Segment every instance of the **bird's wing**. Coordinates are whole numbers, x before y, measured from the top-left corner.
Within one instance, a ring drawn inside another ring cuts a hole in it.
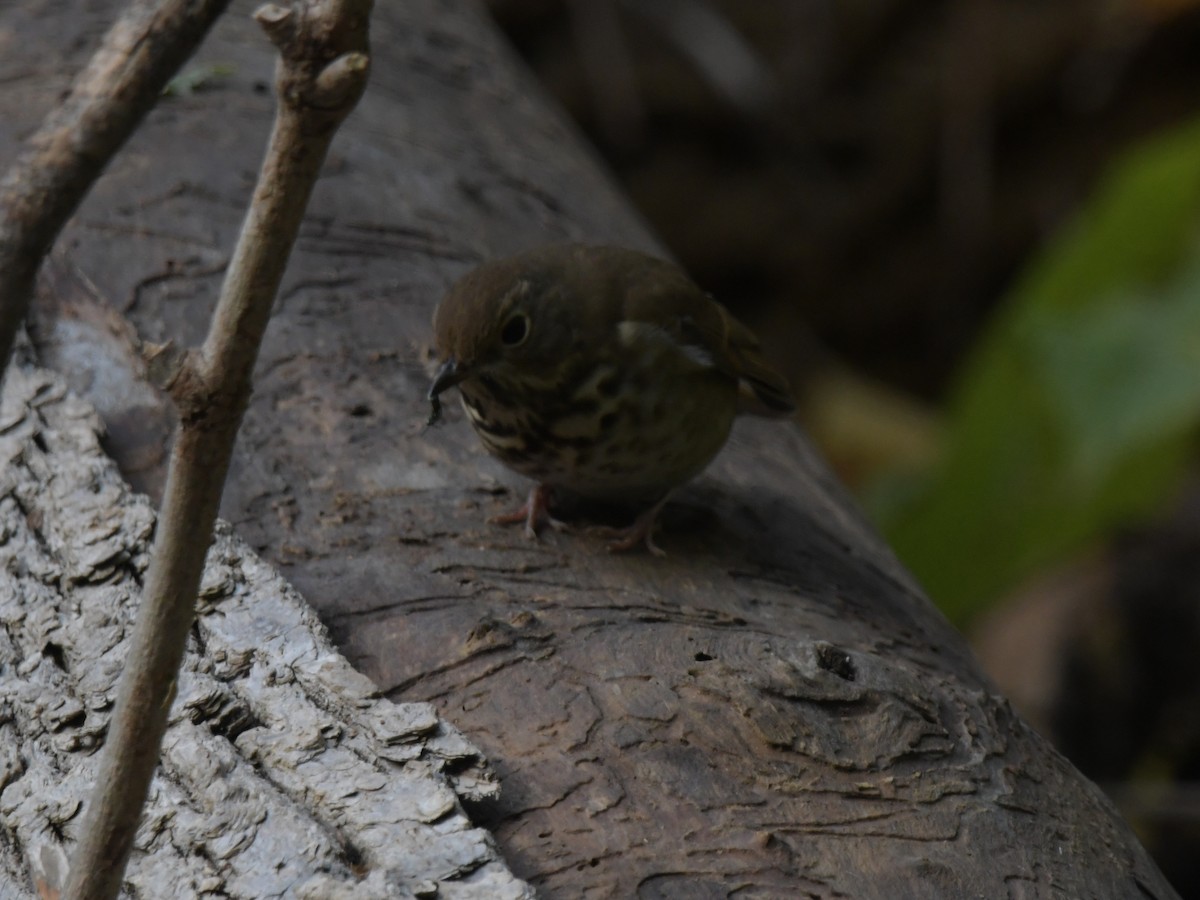
[[[623,306],[624,319],[657,326],[694,358],[709,358],[713,367],[739,380],[739,411],[768,416],[786,416],[795,410],[795,402],[786,379],[769,364],[755,335],[729,313],[723,305],[704,294],[680,272],[677,278],[664,271],[660,276],[640,283],[651,287],[633,287],[626,293]]]

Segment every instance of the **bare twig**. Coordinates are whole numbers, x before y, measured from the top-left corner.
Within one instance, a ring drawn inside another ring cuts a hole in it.
[[[589,89],[598,126],[613,144],[624,147],[632,147],[638,142],[645,127],[647,114],[640,92],[635,61],[613,0],[570,0],[567,7],[580,65]]]
[[[155,764],[173,693],[172,687],[194,615],[194,603],[238,427],[250,396],[251,374],[276,292],[312,188],[334,132],[362,94],[368,70],[367,27],[372,0],[299,0],[288,7],[266,5],[255,16],[281,54],[276,83],[280,106],[259,180],[205,343],[172,368],[169,387],[180,413],[180,427],[174,447],[141,608],[131,641],[128,666],[123,674],[97,781],[72,866],[68,898],[111,898],[117,892]]]
[[[658,23],[664,33],[691,62],[708,82],[738,108],[750,114],[759,114],[776,104],[779,91],[774,77],[749,42],[744,38],[708,3],[701,0],[656,0],[637,2],[623,0],[629,10]]]
[[[64,102],[49,116],[0,183],[0,377],[6,367],[18,329],[26,316],[38,268],[56,237],[104,167],[152,107],[173,74],[191,54],[230,0],[134,0],[125,14],[109,31],[87,67],[79,74]]]

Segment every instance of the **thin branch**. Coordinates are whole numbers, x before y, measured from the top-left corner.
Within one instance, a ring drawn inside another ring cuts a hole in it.
[[[7,365],[17,333],[26,316],[38,270],[53,241],[106,165],[153,106],[174,73],[193,52],[230,0],[134,0],[125,14],[112,26],[86,68],[79,74],[64,102],[51,113],[0,182],[0,379]]]
[[[368,74],[367,29],[372,0],[299,0],[288,7],[263,6],[255,16],[281,54],[276,83],[280,106],[259,180],[204,346],[173,365],[169,387],[180,413],[180,427],[173,450],[141,609],[131,640],[128,665],[122,677],[94,793],[88,807],[83,834],[73,861],[67,896],[79,900],[116,896],[156,762],[173,692],[173,685],[194,615],[195,600],[237,431],[250,395],[252,371],[276,293],[310,193],[334,133],[361,95]]]
[[[610,142],[623,148],[633,147],[641,140],[647,119],[647,112],[641,95],[635,59],[613,0],[569,0],[567,7],[574,43],[578,50],[579,63],[589,91],[598,126]]]
[[[750,114],[760,114],[777,104],[779,91],[775,78],[750,43],[716,10],[705,0],[623,0],[629,10],[658,23],[664,33],[693,64],[706,80],[738,108]]]

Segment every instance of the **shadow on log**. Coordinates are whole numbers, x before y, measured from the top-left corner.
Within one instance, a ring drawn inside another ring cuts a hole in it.
[[[279,566],[316,609],[347,656],[394,699],[428,700],[487,753],[502,781],[501,799],[476,806],[514,870],[548,896],[970,896],[1175,897],[1107,800],[997,697],[960,638],[924,598],[791,425],[744,421],[715,466],[666,510],[660,543],[670,557],[612,556],[587,536],[556,536],[534,545],[483,520],[510,505],[521,485],[486,457],[456,409],[445,427],[424,431],[430,310],[449,282],[477,260],[564,237],[653,248],[653,243],[475,9],[447,0],[418,0],[376,10],[374,83],[332,149],[269,329],[222,511],[242,536]],[[195,344],[211,307],[269,119],[270,54],[236,3],[196,62],[233,69],[206,90],[163,103],[69,227],[33,333],[41,355],[97,400],[141,483],[154,486],[154,431],[140,444],[127,424],[150,404],[128,348],[131,337]],[[13,90],[0,95],[0,152],[55,96],[38,65],[73,46],[62,30],[93,27],[100,3],[0,12],[0,29],[22,30],[3,65]]]

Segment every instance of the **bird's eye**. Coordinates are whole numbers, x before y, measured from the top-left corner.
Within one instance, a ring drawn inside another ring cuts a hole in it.
[[[529,317],[523,313],[514,313],[505,323],[500,334],[500,339],[505,346],[511,348],[516,347],[523,343],[529,335]]]

